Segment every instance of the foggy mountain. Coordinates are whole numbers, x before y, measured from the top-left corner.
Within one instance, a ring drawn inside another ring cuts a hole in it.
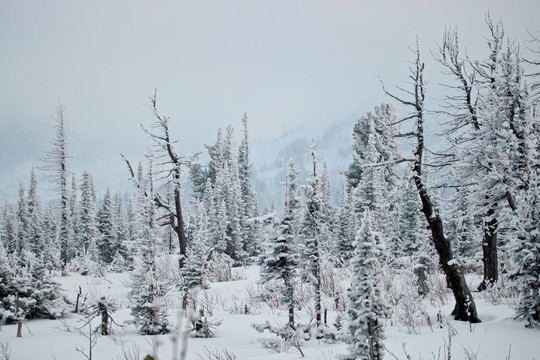
[[[301,171],[298,176],[298,184],[303,184],[312,171],[310,155],[310,147],[313,138],[316,142],[318,163],[317,172],[321,172],[325,163],[327,164],[332,190],[333,203],[338,204],[341,195],[342,173],[348,168],[352,156],[353,126],[357,119],[352,116],[343,120],[329,121],[324,123],[304,125],[267,142],[252,147],[251,155],[254,171],[254,183],[258,195],[259,207],[264,210],[265,204],[271,204],[273,200],[279,212],[283,206],[284,190],[282,185],[284,181],[288,162],[291,157],[295,162],[297,170]]]

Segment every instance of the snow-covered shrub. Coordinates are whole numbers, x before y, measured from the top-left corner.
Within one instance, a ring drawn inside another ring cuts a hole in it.
[[[207,316],[205,314],[204,310],[201,309],[197,311],[192,311],[189,317],[192,325],[189,331],[192,337],[201,338],[211,338],[215,336],[215,332],[217,327],[223,322],[219,320],[212,320]]]
[[[196,301],[197,308],[199,308],[203,310],[206,315],[210,316],[214,316],[214,310],[217,305],[219,301],[218,293],[206,290],[201,292],[203,293],[197,296]]]
[[[208,277],[211,282],[220,282],[231,281],[233,280],[232,271],[232,266],[234,261],[229,257],[224,254],[218,257],[214,256],[207,264],[208,268]]]
[[[275,353],[287,352],[292,347],[294,347],[300,352],[303,358],[304,355],[301,349],[301,343],[307,328],[309,332],[309,327],[303,327],[296,329],[287,324],[283,326],[272,326],[268,320],[263,324],[252,324],[252,326],[257,332],[262,333],[266,330],[277,336],[274,338],[259,338],[258,341],[268,350]]]
[[[294,294],[295,298],[295,303],[299,310],[303,309],[310,303],[313,298],[314,294],[313,288],[311,285],[301,282],[295,286],[295,290]]]

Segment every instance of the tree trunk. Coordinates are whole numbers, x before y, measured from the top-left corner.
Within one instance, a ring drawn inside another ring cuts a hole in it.
[[[446,276],[448,287],[452,290],[456,303],[455,307],[452,314],[456,320],[468,321],[472,323],[476,323],[480,321],[477,315],[476,307],[471,293],[467,285],[464,277],[458,268],[457,262],[453,258],[452,252],[449,240],[445,237],[442,220],[438,213],[434,212],[433,206],[429,196],[418,174],[415,178],[422,203],[422,210],[428,222],[432,235],[432,239],[439,256],[439,262]]]
[[[492,218],[485,225],[482,248],[483,252],[483,259],[484,277],[482,283],[478,286],[478,291],[482,291],[492,286],[498,279],[498,267],[497,244],[497,230],[498,226],[497,219],[493,218],[495,210],[492,206],[488,211],[486,215],[487,219]]]
[[[101,302],[98,304],[99,310],[101,313],[101,335],[109,335],[109,331],[108,327],[109,323],[109,316],[107,308],[105,304]]]
[[[183,268],[187,254],[187,240],[184,229],[184,224],[181,206],[181,201],[180,196],[181,196],[179,187],[177,185],[174,190],[174,196],[176,213],[177,221],[177,226],[174,227],[174,229],[177,234],[179,242],[180,250],[180,255],[179,264],[180,268]]]
[[[22,330],[23,320],[21,319],[17,319],[17,333],[16,337],[22,337]]]
[[[478,317],[474,300],[463,275],[458,268],[457,262],[453,258],[450,242],[444,233],[443,224],[437,209],[435,209],[423,180],[422,176],[424,141],[424,133],[423,129],[424,121],[423,115],[424,111],[425,90],[424,86],[423,77],[424,63],[421,62],[419,47],[417,42],[415,65],[411,69],[410,79],[413,80],[414,89],[411,92],[405,91],[413,96],[413,101],[404,100],[384,90],[386,94],[404,105],[414,109],[410,117],[416,121],[414,134],[417,140],[413,163],[414,181],[420,197],[422,205],[422,211],[428,223],[432,236],[432,240],[439,256],[439,262],[446,276],[448,287],[452,290],[456,303],[454,310],[452,314],[456,320],[468,321],[472,323],[480,322]]]

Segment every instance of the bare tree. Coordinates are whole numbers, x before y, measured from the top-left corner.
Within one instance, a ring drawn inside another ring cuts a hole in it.
[[[192,157],[181,156],[177,154],[174,148],[175,141],[171,139],[169,123],[169,118],[161,114],[157,108],[157,90],[152,98],[150,97],[151,104],[150,104],[155,120],[149,131],[143,127],[144,130],[154,143],[156,151],[156,158],[161,162],[156,165],[160,168],[155,172],[158,176],[158,180],[164,180],[172,189],[173,196],[171,201],[155,192],[153,196],[153,200],[156,207],[163,210],[164,214],[160,219],[160,225],[164,226],[168,225],[173,229],[177,236],[180,250],[180,255],[179,264],[181,269],[184,265],[186,256],[187,256],[187,238],[185,234],[181,200],[181,184],[182,166],[191,164]],[[127,164],[133,180],[137,181],[132,167],[128,160],[124,157]],[[150,197],[153,193],[145,193]],[[141,186],[136,182],[136,187]]]
[[[51,150],[45,153],[42,160],[45,164],[42,169],[51,173],[51,180],[60,196],[60,222],[59,241],[61,249],[61,254],[62,268],[67,265],[68,258],[69,236],[70,217],[69,200],[68,177],[67,159],[71,157],[68,152],[68,146],[69,144],[67,122],[65,118],[65,112],[64,105],[60,103],[56,107],[54,115],[52,117],[54,123],[50,126],[55,130],[55,135],[50,141],[52,147]]]
[[[424,141],[424,114],[425,86],[423,78],[424,64],[421,60],[419,47],[417,40],[415,55],[415,60],[412,64],[409,77],[413,87],[412,91],[400,88],[410,99],[399,97],[383,89],[387,95],[404,105],[413,109],[412,113],[406,118],[415,120],[415,130],[411,133],[416,140],[416,145],[413,155],[413,178],[421,200],[423,213],[428,223],[428,227],[431,232],[433,243],[439,256],[439,262],[446,276],[447,284],[453,293],[456,303],[452,314],[456,320],[468,321],[474,323],[481,321],[478,317],[474,300],[463,275],[458,267],[457,261],[453,257],[450,241],[445,235],[442,218],[433,202],[423,177],[423,157],[425,148]]]

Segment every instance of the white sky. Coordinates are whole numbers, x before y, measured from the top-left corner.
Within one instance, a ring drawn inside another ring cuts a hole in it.
[[[341,120],[352,115],[358,117],[386,99],[379,86],[379,76],[389,86],[406,81],[410,47],[418,35],[426,59],[429,83],[435,85],[440,81],[439,69],[430,58],[428,50],[440,41],[444,27],[457,26],[461,41],[472,54],[486,54],[484,16],[488,9],[494,19],[502,18],[507,34],[525,40],[527,28],[535,34],[539,33],[540,0],[500,1],[353,1],[349,0],[309,1],[30,1],[0,0],[0,201],[16,199],[18,182],[28,183],[31,162],[37,162],[53,134],[47,125],[58,101],[64,103],[71,131],[72,168],[79,177],[85,168],[95,175],[97,188],[129,186],[120,151],[134,158],[144,153],[148,144],[138,123],[152,123],[151,112],[144,106],[156,87],[161,111],[171,117],[173,133],[182,139],[182,148],[192,152],[202,151],[202,144],[214,142],[216,129],[233,123],[240,130],[242,114],[248,112],[252,143],[262,142],[304,123]]]

